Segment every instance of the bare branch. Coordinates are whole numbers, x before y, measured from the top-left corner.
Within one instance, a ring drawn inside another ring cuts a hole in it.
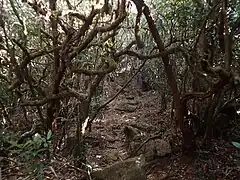
[[[85,98],[85,95],[81,94],[78,93],[73,90],[69,91],[65,91],[61,92],[58,94],[54,94],[46,96],[44,99],[38,100],[29,101],[27,100],[23,100],[22,106],[41,106],[47,103],[52,100],[63,99],[69,97],[75,97],[81,100]]]
[[[47,14],[47,11],[43,8],[41,6],[40,2],[37,2],[36,0],[32,2],[32,3],[28,1],[28,3],[35,11],[35,12],[40,14],[44,16],[48,15]]]
[[[12,39],[12,41],[20,47],[20,50],[21,48],[23,52],[28,56],[30,55],[27,49],[23,44],[19,42],[15,39]]]
[[[122,51],[118,53],[116,53],[115,57],[119,57],[123,55],[127,55],[136,57],[140,59],[140,60],[151,59],[156,58],[163,57],[170,54],[181,51],[183,50],[179,47],[174,47],[172,48],[166,49],[162,52],[156,54],[150,55],[145,55],[132,51],[128,50]]]
[[[82,69],[78,69],[76,68],[71,70],[72,73],[82,74],[89,75],[103,75],[111,72],[117,68],[112,66],[105,70],[92,70]]]
[[[69,12],[68,15],[71,16],[75,17],[85,22],[87,18],[82,14],[75,12]]]
[[[80,52],[88,46],[90,42],[94,39],[97,34],[97,33],[101,32],[101,33],[110,31],[118,27],[121,22],[123,22],[123,21],[127,15],[125,9],[126,0],[122,0],[121,4],[120,13],[119,17],[110,25],[101,27],[96,27],[88,33],[87,37],[85,38],[83,42],[79,43],[79,46],[74,49],[74,51],[68,56],[72,59],[73,58]],[[82,26],[75,38],[76,39],[78,39],[84,35],[85,33],[89,28],[89,27],[92,23],[93,19],[96,15],[96,14],[100,13],[100,10],[95,10],[93,9],[89,16],[90,17],[87,17],[85,24]]]

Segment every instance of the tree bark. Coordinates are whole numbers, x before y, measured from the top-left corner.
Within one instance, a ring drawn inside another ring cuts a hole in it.
[[[164,69],[167,77],[168,83],[170,87],[173,94],[174,107],[175,111],[175,116],[176,124],[181,130],[183,135],[184,145],[185,146],[190,146],[186,144],[190,143],[189,142],[189,135],[188,131],[189,131],[184,125],[184,115],[185,107],[183,101],[181,101],[181,98],[179,90],[177,84],[176,77],[174,76],[172,64],[171,66],[170,61],[168,54],[163,54],[162,59],[164,65]],[[146,19],[151,33],[153,37],[159,51],[160,52],[164,52],[165,48],[162,40],[156,27],[156,25],[150,13],[149,7],[145,4],[143,0],[132,0],[136,6],[138,11],[142,11]]]
[[[63,72],[58,71],[60,70],[60,54],[58,49],[56,49],[53,54],[54,54],[53,60],[54,60],[53,72],[52,77],[51,92],[49,93],[54,94],[58,94],[59,92],[59,87],[63,74],[64,70]],[[58,99],[54,99],[56,100],[51,100],[48,104],[47,108],[47,112],[46,129],[51,129],[51,126],[53,121],[55,117],[54,117],[58,112],[60,108],[60,100]],[[51,20],[52,35],[53,39],[52,43],[54,47],[57,47],[58,45],[58,32],[57,27],[58,25],[56,17],[52,16],[50,20]],[[49,6],[52,12],[56,11],[56,0],[49,0]],[[62,75],[60,74],[61,72],[62,74]]]

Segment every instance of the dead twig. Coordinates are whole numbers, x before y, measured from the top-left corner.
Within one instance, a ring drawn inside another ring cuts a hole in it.
[[[49,166],[49,168],[53,173],[55,177],[59,180],[59,178],[52,166]]]
[[[65,162],[63,162],[59,160],[55,160],[55,162],[64,165],[62,166],[66,166],[75,170],[79,172],[83,173],[87,175],[89,173],[87,171],[79,168],[73,165],[72,165],[68,162],[67,162],[65,158],[59,155],[55,154],[56,155],[60,158],[65,160],[63,161]]]

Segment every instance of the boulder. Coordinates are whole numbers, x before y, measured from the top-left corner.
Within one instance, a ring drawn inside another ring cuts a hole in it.
[[[138,107],[138,102],[134,100],[130,100],[128,101],[123,101],[120,103],[118,105],[115,109],[115,110],[127,112],[132,112],[136,111],[136,110]]]
[[[145,163],[145,159],[144,156],[140,156],[140,157],[129,158],[129,159],[123,161],[119,161],[115,163],[100,170],[98,170],[93,172],[92,175],[95,180],[147,180],[147,177],[146,172],[144,168]]]

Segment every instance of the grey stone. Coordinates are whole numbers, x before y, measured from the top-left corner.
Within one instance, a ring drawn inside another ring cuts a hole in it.
[[[156,139],[155,141],[155,145],[157,156],[164,156],[171,153],[171,147],[169,142],[162,139]]]
[[[140,157],[129,158],[129,159],[123,161],[119,161],[101,170],[95,171],[92,174],[93,178],[96,180],[147,180],[146,172],[144,168],[145,163],[145,159],[144,156],[140,156]]]

